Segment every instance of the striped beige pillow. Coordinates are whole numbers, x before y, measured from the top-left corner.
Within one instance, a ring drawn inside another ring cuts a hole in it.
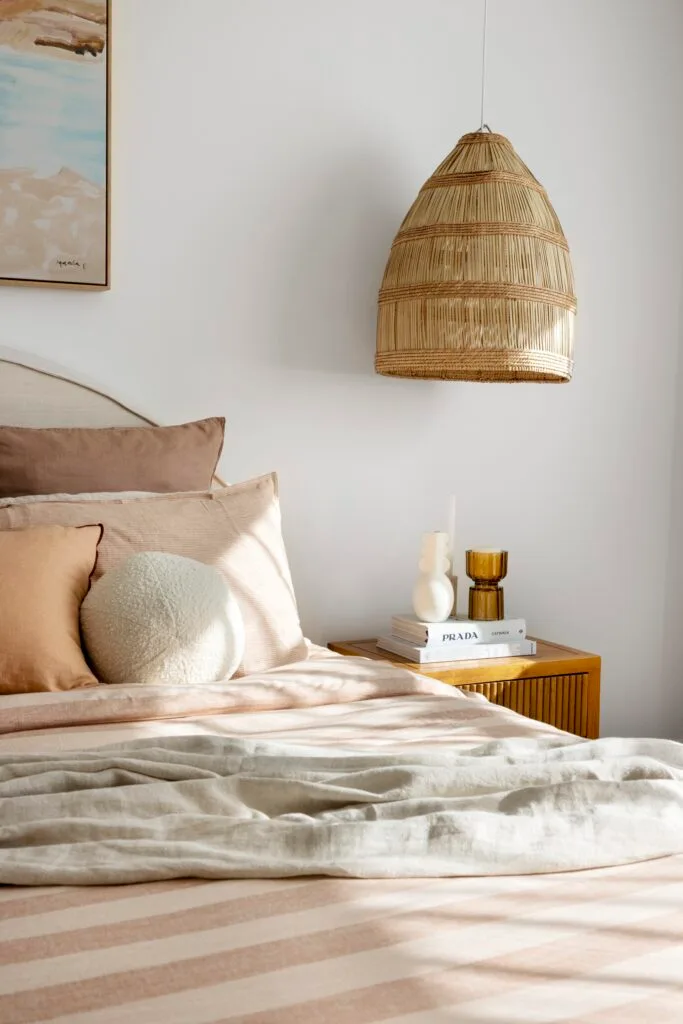
[[[307,657],[307,648],[302,633],[283,539],[276,474],[208,492],[83,501],[19,503],[0,508],[0,531],[44,525],[79,526],[94,522],[103,523],[104,534],[100,544],[94,580],[132,554],[151,550],[186,556],[216,567],[226,578],[239,603],[245,623],[246,642],[245,655],[237,676],[260,672]]]

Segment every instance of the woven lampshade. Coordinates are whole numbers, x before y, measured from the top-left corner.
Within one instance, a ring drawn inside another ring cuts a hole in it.
[[[500,382],[536,381],[563,382],[571,379],[573,364],[573,332],[576,303],[569,250],[562,228],[546,193],[504,136],[483,131],[466,134],[423,186],[405,218],[392,246],[379,295],[376,364],[377,373],[402,377]]]

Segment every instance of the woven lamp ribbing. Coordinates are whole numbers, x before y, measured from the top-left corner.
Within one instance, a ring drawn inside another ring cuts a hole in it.
[[[499,382],[563,382],[571,379],[573,364],[573,336],[576,302],[569,249],[559,221],[545,191],[517,155],[508,139],[496,133],[466,133],[421,189],[394,240],[380,290],[375,367],[378,373],[402,377]]]

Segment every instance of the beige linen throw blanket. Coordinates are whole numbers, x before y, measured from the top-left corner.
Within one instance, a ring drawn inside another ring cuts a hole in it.
[[[672,741],[607,739],[588,742],[561,734],[540,738],[517,738],[486,743],[464,754],[446,750],[367,753],[290,746],[262,740],[199,736],[137,741],[90,751],[0,757],[0,883],[44,886],[58,884],[93,885],[175,879],[189,876],[215,879],[320,875],[363,877],[404,877],[521,874],[562,871],[622,864],[683,852],[683,746]]]

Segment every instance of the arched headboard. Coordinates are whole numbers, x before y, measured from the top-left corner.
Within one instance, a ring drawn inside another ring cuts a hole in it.
[[[157,422],[137,411],[124,402],[108,394],[101,387],[82,378],[78,380],[70,371],[30,355],[0,346],[0,424],[30,427],[73,427],[158,426]],[[224,486],[224,481],[216,475],[213,486]]]
[[[28,355],[0,347],[0,423],[17,426],[41,427],[78,426],[95,427],[157,425],[153,420],[135,411],[126,404],[110,396],[98,386],[76,378],[68,371]]]

